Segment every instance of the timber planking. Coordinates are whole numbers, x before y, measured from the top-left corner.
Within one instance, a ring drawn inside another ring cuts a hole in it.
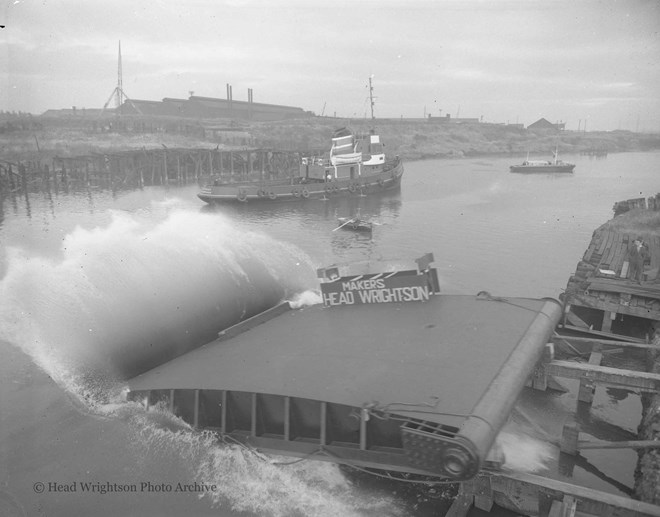
[[[578,265],[574,274],[569,280],[566,291],[567,301],[570,305],[592,308],[614,313],[625,314],[660,321],[660,237],[642,229],[635,232],[618,230],[610,225],[605,225],[595,230],[582,260]],[[629,248],[638,236],[642,237],[650,256],[645,263],[641,281],[630,280]]]

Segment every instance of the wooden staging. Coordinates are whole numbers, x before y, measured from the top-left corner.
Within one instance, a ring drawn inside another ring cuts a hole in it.
[[[573,276],[569,279],[564,300],[568,307],[580,307],[604,311],[598,330],[610,333],[614,321],[620,316],[632,316],[660,322],[660,236],[655,232],[640,230],[634,232],[613,230],[613,225],[603,225],[594,232],[590,243]],[[630,273],[628,253],[636,237],[642,237],[650,256],[644,265],[641,281],[630,278]],[[648,205],[644,199],[638,200],[634,207],[639,210],[660,211],[660,195],[649,198]],[[575,320],[575,316],[569,313],[568,320]]]

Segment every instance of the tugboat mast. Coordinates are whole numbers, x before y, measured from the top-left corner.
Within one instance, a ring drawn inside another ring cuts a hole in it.
[[[372,76],[370,76],[369,79],[369,92],[370,102],[371,114],[372,124],[375,124],[374,107],[373,87],[372,84]]]

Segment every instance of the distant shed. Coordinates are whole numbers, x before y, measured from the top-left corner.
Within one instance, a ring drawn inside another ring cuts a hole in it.
[[[542,118],[537,121],[529,125],[526,129],[537,130],[546,130],[563,131],[565,128],[565,123],[562,122],[558,123],[552,123],[544,118]]]

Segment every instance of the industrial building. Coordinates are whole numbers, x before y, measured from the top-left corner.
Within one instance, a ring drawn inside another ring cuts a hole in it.
[[[177,117],[199,119],[228,119],[240,121],[274,121],[310,117],[314,114],[299,107],[252,102],[252,89],[248,89],[248,101],[241,101],[233,100],[230,92],[227,99],[191,95],[188,99],[165,98],[160,101],[136,100],[126,100],[118,109],[121,115],[137,115],[153,117]]]

